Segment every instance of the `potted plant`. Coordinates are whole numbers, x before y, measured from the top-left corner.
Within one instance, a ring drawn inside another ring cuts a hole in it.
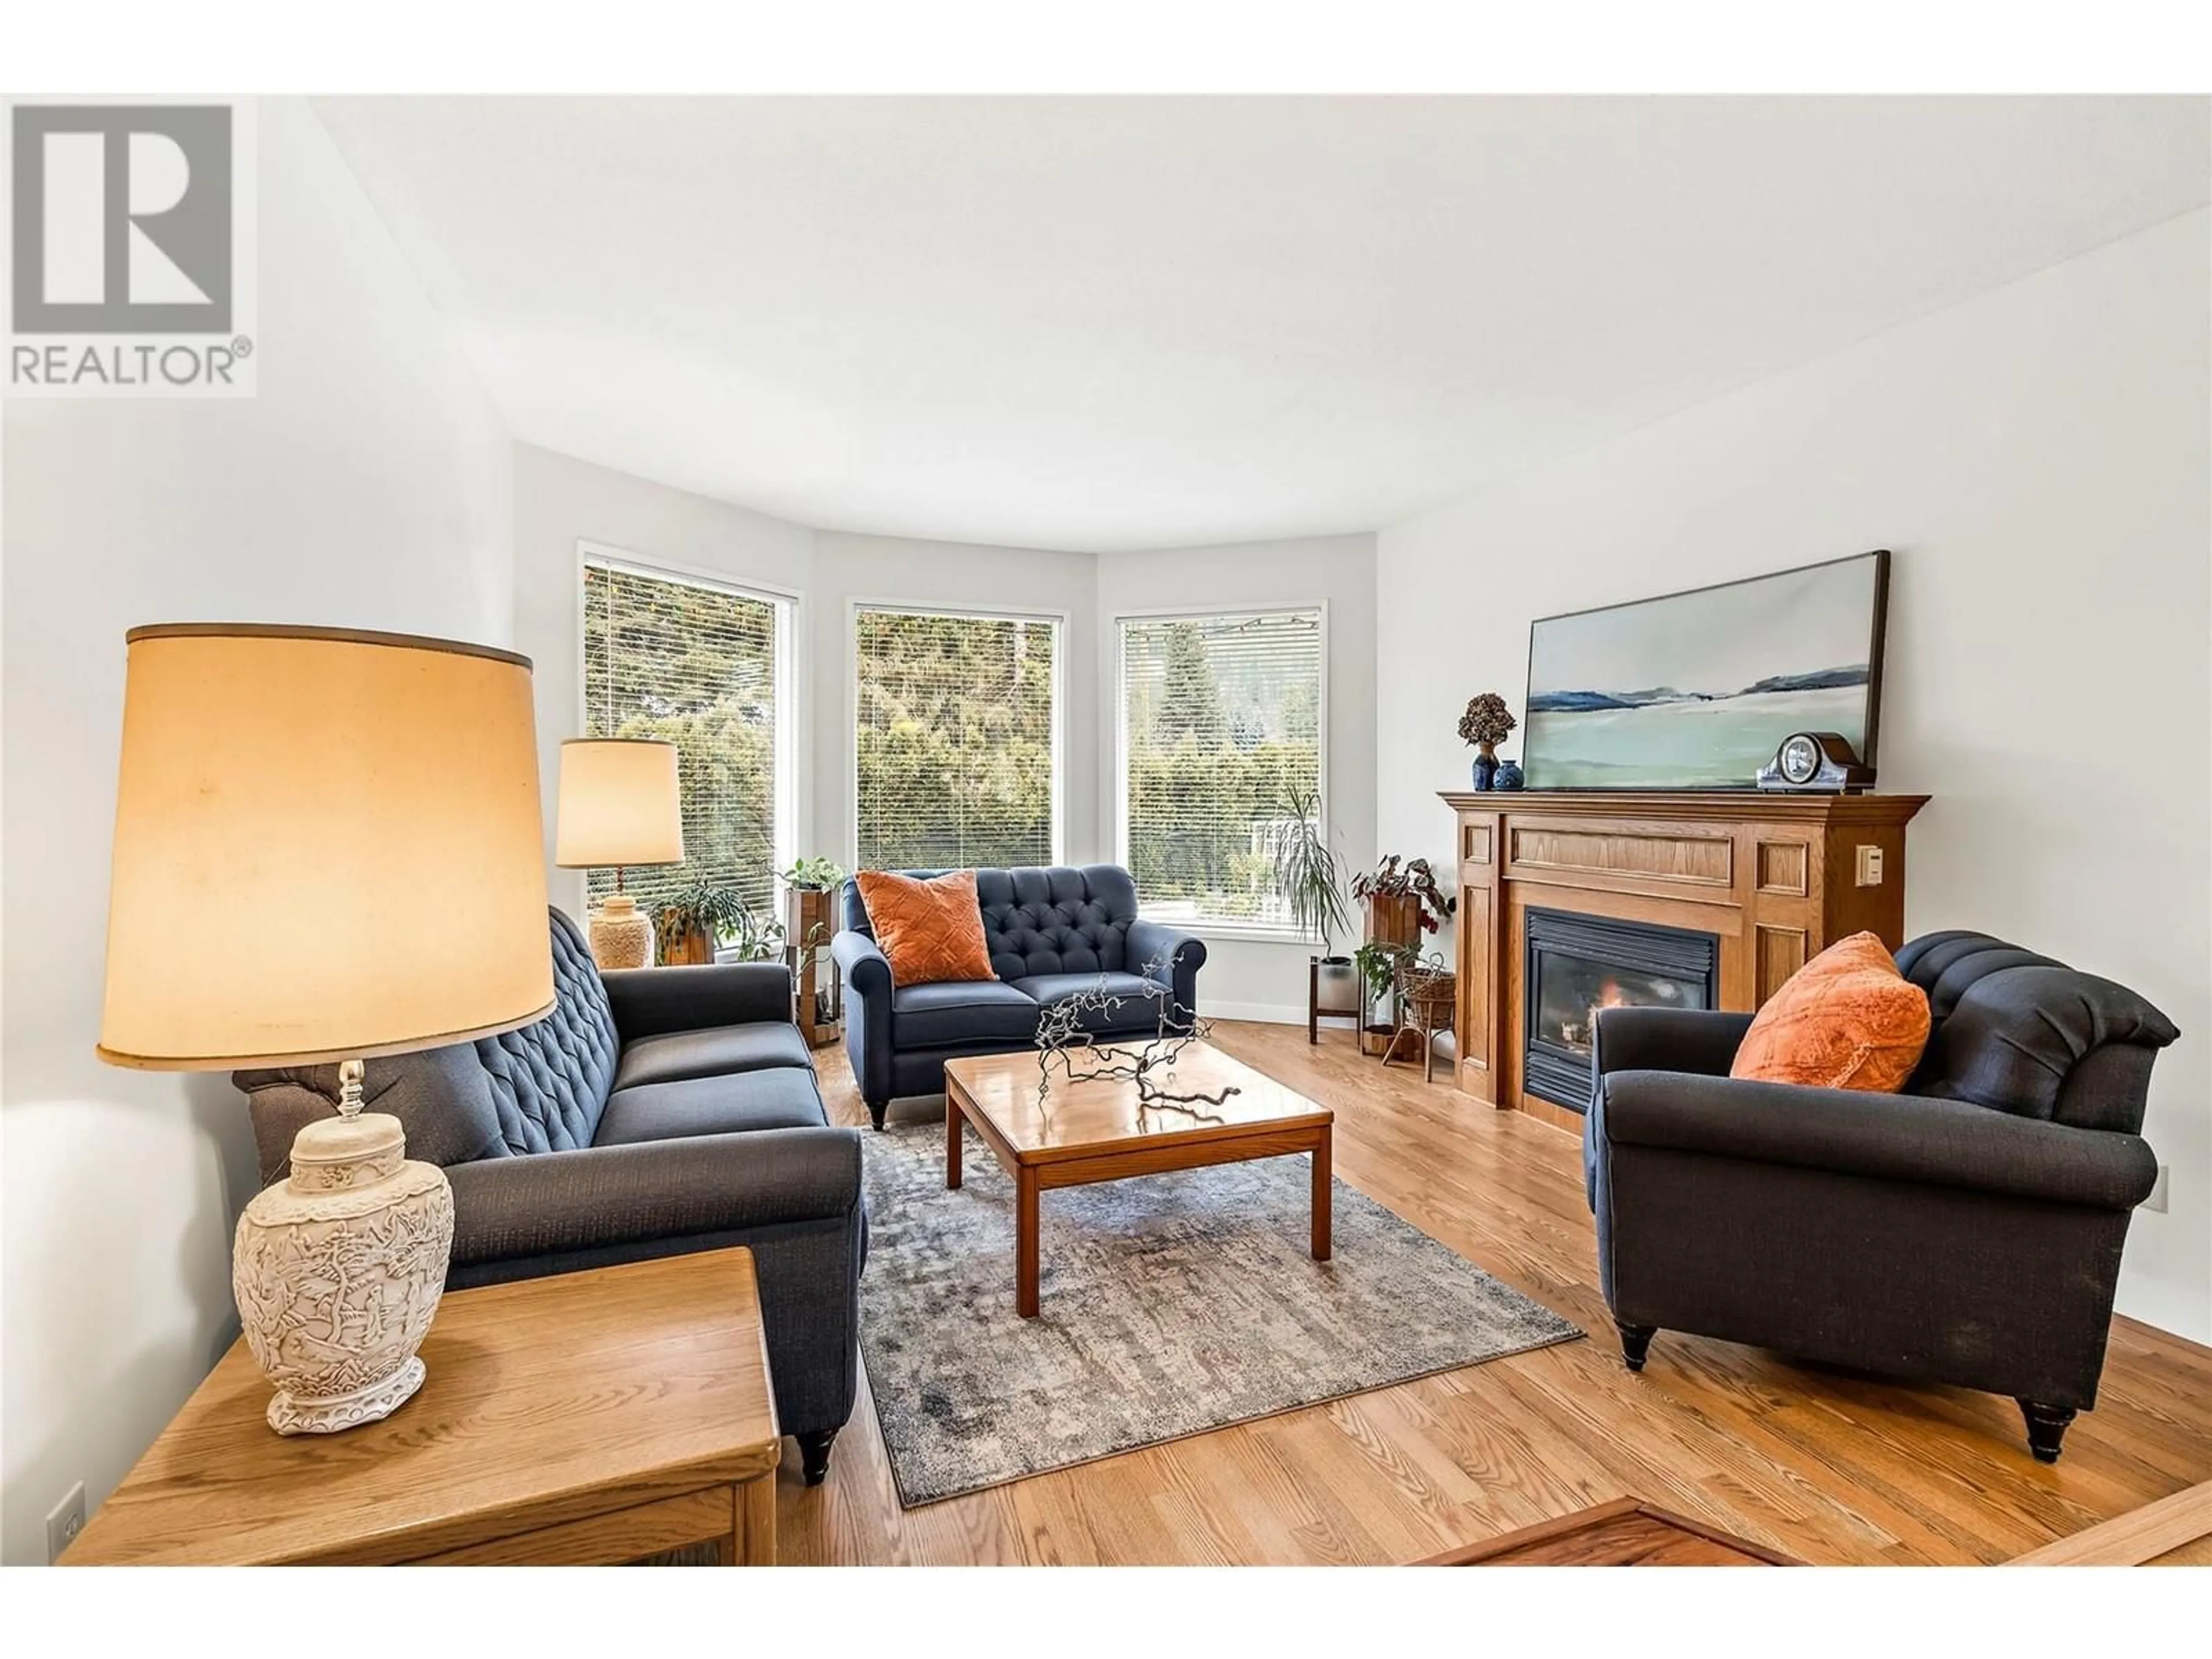
[[[835,891],[848,878],[848,872],[841,866],[825,856],[809,856],[799,859],[787,869],[781,872],[780,878],[788,889],[802,891]]]
[[[1363,1023],[1363,1050],[1368,1054],[1383,1054],[1396,1028],[1399,964],[1417,955],[1424,935],[1436,933],[1455,908],[1456,898],[1442,892],[1426,859],[1405,860],[1395,854],[1383,856],[1373,871],[1362,873],[1352,882],[1352,893],[1367,908],[1367,945],[1355,957],[1366,992],[1366,1005],[1377,1017]],[[1391,1003],[1389,1020],[1379,1018],[1385,1000]]]
[[[701,964],[714,961],[718,939],[750,918],[740,895],[732,888],[698,878],[679,890],[660,905],[656,920],[658,960],[661,965]]]
[[[780,959],[783,954],[787,934],[782,923],[759,916],[748,908],[740,907],[738,916],[724,930],[728,940],[714,952],[714,961],[750,962]]]
[[[1370,940],[1359,946],[1353,954],[1352,960],[1370,1000],[1378,1002],[1392,992],[1400,963],[1413,953],[1412,948],[1386,940]]]
[[[1384,1053],[1395,1028],[1395,1011],[1388,1019],[1382,1014],[1383,1004],[1395,998],[1401,964],[1415,955],[1415,948],[1388,939],[1370,939],[1353,951],[1353,963],[1363,994],[1360,1042],[1362,1054],[1374,1055]]]
[[[1505,739],[1518,724],[1500,695],[1493,691],[1482,693],[1469,701],[1457,730],[1463,741],[1477,749],[1477,754],[1472,768],[1473,787],[1480,792],[1493,788],[1499,766],[1496,755],[1497,744]]]
[[[1286,826],[1273,847],[1273,880],[1301,933],[1322,939],[1323,952],[1314,959],[1316,1006],[1322,1012],[1355,1012],[1359,1003],[1351,958],[1334,952],[1334,936],[1350,931],[1351,919],[1335,857],[1325,837],[1318,790],[1303,791],[1294,785],[1286,787],[1284,807]]]
[[[823,962],[823,948],[837,929],[838,893],[848,876],[842,866],[823,855],[800,858],[780,875],[786,889],[783,940],[796,946],[793,957],[795,1021],[811,1048],[834,1040],[842,1014],[842,989],[836,969]]]
[[[1395,853],[1382,859],[1374,871],[1356,877],[1352,888],[1353,896],[1370,908],[1371,937],[1412,945],[1421,933],[1435,933],[1455,909],[1457,897],[1443,893],[1425,858],[1402,863]]]

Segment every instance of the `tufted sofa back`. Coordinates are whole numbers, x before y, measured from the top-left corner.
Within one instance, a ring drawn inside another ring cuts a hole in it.
[[[590,1146],[608,1097],[619,1044],[605,988],[575,923],[558,910],[548,911],[556,1003],[549,1016],[524,1029],[444,1048],[368,1060],[363,1091],[368,1108],[398,1117],[406,1135],[409,1156],[445,1167],[492,1158]],[[265,1184],[289,1173],[289,1149],[300,1127],[326,1115],[338,1096],[337,1067],[327,1066],[234,1072],[234,1082],[248,1094]]]
[[[1896,955],[1899,970],[1929,996],[1932,1032],[1923,1060],[1906,1089],[1911,1092],[1959,1100],[2081,1127],[2139,1133],[2153,1059],[2179,1034],[2165,1014],[2129,988],[1980,933],[1946,930],[1907,943]]]
[[[554,1011],[534,1024],[474,1042],[474,1048],[488,1077],[501,1139],[513,1154],[572,1150],[591,1146],[607,1099],[620,1046],[606,993],[583,936],[574,921],[557,909],[549,911],[556,996]]]
[[[1128,872],[1119,866],[1103,864],[1078,866],[986,868],[976,871],[978,902],[994,971],[1002,981],[1042,975],[1136,970],[1127,962],[1127,932],[1138,917],[1137,893]],[[843,927],[873,937],[857,883],[848,880],[842,890]],[[899,872],[923,879],[946,872],[940,871]]]

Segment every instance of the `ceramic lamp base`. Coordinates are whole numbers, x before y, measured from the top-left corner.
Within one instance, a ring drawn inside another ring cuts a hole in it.
[[[331,1433],[383,1419],[418,1391],[428,1372],[423,1362],[417,1357],[409,1358],[396,1373],[358,1392],[333,1400],[302,1399],[281,1388],[271,1400],[266,1412],[267,1421],[279,1434]]]
[[[649,966],[653,955],[653,929],[650,918],[638,908],[635,899],[622,893],[607,897],[601,908],[590,915],[587,924],[588,945],[595,963],[603,971]]]
[[[282,1434],[331,1432],[382,1419],[419,1389],[426,1370],[417,1353],[441,1299],[450,1255],[454,1217],[451,1188],[441,1169],[405,1158],[403,1127],[392,1115],[359,1112],[358,1062],[348,1062],[349,1080],[340,1117],[311,1123],[295,1139],[290,1179],[256,1194],[239,1221],[234,1262],[234,1289],[248,1348],[277,1390],[266,1414],[271,1427]]]

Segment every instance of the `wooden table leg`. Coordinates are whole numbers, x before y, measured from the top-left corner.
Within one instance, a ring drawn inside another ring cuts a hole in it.
[[[1039,1314],[1039,1189],[1035,1171],[1023,1169],[1017,1174],[1016,1255],[1016,1302],[1018,1316],[1034,1319]]]
[[[729,1537],[720,1541],[718,1552],[720,1565],[774,1566],[776,1563],[775,1519],[775,1477],[773,1472],[734,1486],[732,1526]]]
[[[1332,1258],[1333,1212],[1332,1128],[1323,1128],[1311,1156],[1311,1253],[1314,1260],[1326,1261]]]
[[[945,1185],[948,1189],[958,1189],[962,1185],[962,1156],[963,1116],[956,1098],[948,1089],[946,1098],[945,1133]]]

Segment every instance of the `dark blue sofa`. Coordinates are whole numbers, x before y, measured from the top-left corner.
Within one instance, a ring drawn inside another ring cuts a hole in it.
[[[1171,1018],[1187,1021],[1196,1012],[1195,978],[1207,951],[1197,937],[1139,917],[1136,890],[1128,872],[1115,865],[977,870],[978,902],[995,979],[898,987],[876,941],[856,883],[848,880],[842,890],[842,928],[830,946],[846,986],[846,1042],[854,1073],[877,1129],[893,1098],[940,1093],[946,1059],[1016,1051],[1034,1046],[1042,1010],[1071,994],[1103,983],[1123,999],[1110,1012],[1085,1024],[1101,1036],[1139,1036],[1157,1030],[1166,998]],[[945,872],[915,871],[900,872],[926,878]]]
[[[545,1019],[495,1037],[366,1062],[368,1104],[401,1120],[410,1156],[443,1166],[453,1190],[454,1230],[447,1286],[457,1290],[738,1244],[753,1250],[778,1423],[799,1441],[807,1484],[823,1479],[834,1437],[852,1411],[857,1383],[858,1287],[867,1250],[859,1133],[828,1124],[807,1048],[791,1021],[792,975],[781,963],[599,971],[574,922],[556,910],[548,918],[557,1002]],[[297,1131],[336,1112],[337,1067],[324,1066],[233,1073],[249,1097],[264,1184],[284,1178]]]

